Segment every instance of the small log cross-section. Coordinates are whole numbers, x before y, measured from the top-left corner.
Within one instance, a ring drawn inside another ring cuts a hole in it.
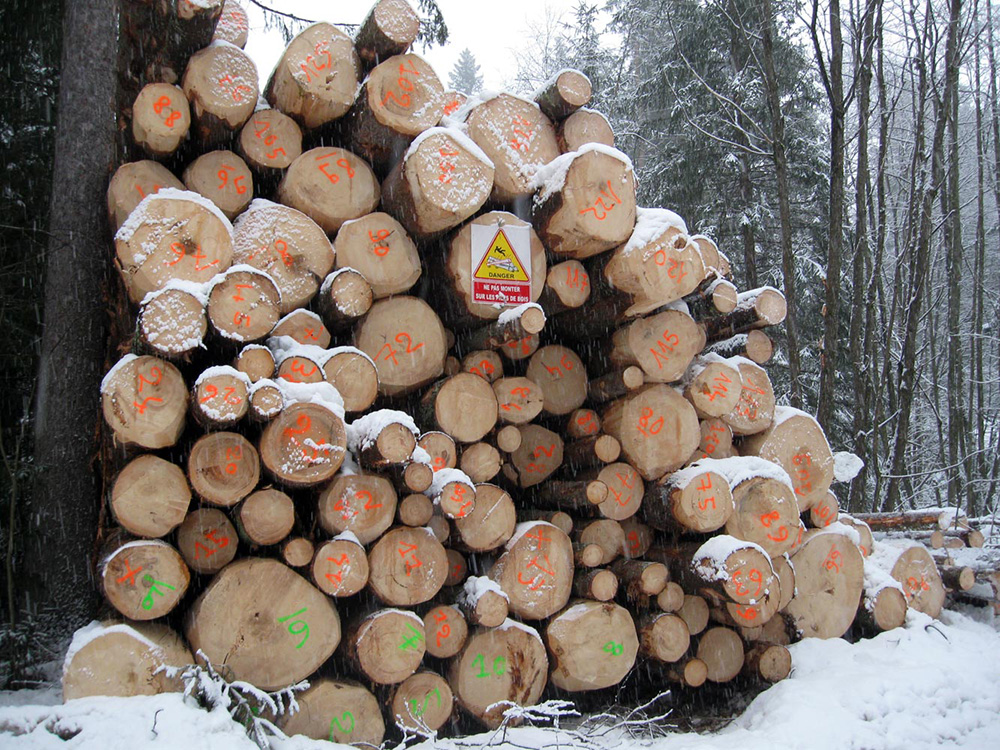
[[[615,402],[601,415],[604,430],[618,439],[626,460],[647,480],[654,480],[683,465],[699,445],[700,431],[696,413],[687,400],[667,385],[658,384],[646,387],[635,395]]]
[[[281,296],[279,289],[267,274],[245,267],[237,267],[224,275],[212,288],[208,304],[208,317],[214,331],[225,339],[243,344],[261,340],[269,334],[280,318]]]
[[[317,23],[306,28],[291,41],[275,68],[265,90],[265,96],[271,106],[294,118],[308,131],[343,116],[354,102],[360,71],[360,64],[351,39],[347,34],[328,23]]]
[[[359,56],[364,65],[369,68],[393,55],[398,55],[406,51],[416,38],[420,27],[420,19],[406,0],[378,0],[372,7],[355,36],[355,46]]]
[[[273,559],[248,558],[230,564],[217,575],[188,611],[185,629],[187,639],[196,653],[201,651],[210,662],[217,665],[225,664],[235,679],[244,680],[263,690],[278,690],[307,677],[331,656],[340,641],[341,633],[340,619],[332,601],[291,569]]]
[[[125,446],[134,445],[149,449],[169,447],[176,443],[183,429],[188,405],[188,393],[181,374],[174,365],[155,357],[125,355],[105,377],[101,386],[103,416],[106,422],[112,429],[116,442]]]
[[[323,406],[310,403],[296,403],[287,408],[265,428],[260,441],[261,460],[275,480],[292,487],[303,487],[316,485],[331,478],[341,466],[346,453],[346,433],[343,421],[335,414]]]
[[[379,609],[363,617],[351,625],[344,634],[347,657],[367,679],[376,684],[395,684],[401,682],[414,673],[422,661],[425,651],[425,634],[423,620],[415,613],[398,609]]]
[[[272,488],[266,488],[253,493],[246,498],[240,507],[237,518],[240,531],[253,545],[268,546],[283,541],[290,533],[295,523],[295,508],[292,500],[287,494]]]
[[[520,618],[534,620],[546,618],[561,609],[569,601],[573,580],[573,549],[569,537],[556,527],[544,522],[528,522],[518,525],[504,552],[489,572],[490,578],[497,582],[508,596],[510,613]]]
[[[577,151],[583,146],[590,143],[598,143],[610,147],[614,147],[615,143],[614,133],[606,117],[594,109],[584,108],[579,109],[557,124],[556,133],[558,145],[562,153]]]
[[[235,558],[238,547],[238,540],[236,530],[225,514],[221,510],[213,508],[200,508],[189,513],[177,530],[177,547],[190,569],[200,574],[214,574],[226,566]]]
[[[373,360],[378,371],[379,393],[390,396],[408,393],[434,380],[442,374],[447,350],[444,329],[440,320],[427,303],[416,297],[399,296],[376,302],[355,332],[355,345]]]
[[[545,640],[552,658],[551,681],[556,687],[573,692],[601,689],[619,683],[634,665],[639,646],[638,638],[632,617],[626,609],[613,603],[582,600],[573,603],[551,619],[545,629]]]
[[[642,503],[643,516],[650,525],[662,530],[678,530],[684,532],[709,533],[722,528],[728,521],[734,510],[733,498],[730,486],[724,476],[712,471],[708,464],[696,464],[688,468],[666,475],[656,482],[648,485]]]
[[[222,43],[215,43],[195,53],[189,61],[183,77],[182,88],[190,103],[194,120],[193,133],[202,143],[211,144],[227,141],[252,115],[258,101],[258,79],[256,67],[249,55],[234,45]]]
[[[212,432],[198,439],[190,451],[188,459],[188,478],[194,491],[203,501],[222,507],[231,507],[248,495],[256,486],[260,477],[260,459],[256,448],[242,435],[232,432]]]
[[[544,644],[535,629],[507,619],[501,626],[491,629],[477,629],[468,639],[460,655],[451,661],[448,672],[448,681],[460,706],[489,727],[496,728],[503,722],[503,714],[510,705],[532,706],[539,700],[546,683],[549,665]]]
[[[144,540],[126,543],[115,548],[104,559],[101,569],[101,583],[105,597],[114,608],[128,619],[142,621],[156,619],[169,613],[184,596],[190,581],[190,573],[183,559],[173,546],[158,540]]]
[[[742,387],[736,407],[728,414],[720,418],[732,428],[733,433],[739,435],[752,435],[766,430],[773,423],[775,406],[775,395],[769,378],[765,370],[747,359],[739,364]]]
[[[129,463],[116,478],[111,491],[111,508],[116,521],[129,532],[144,537],[163,537],[184,521],[191,498],[191,491],[181,468],[156,456],[147,454],[139,457]]]
[[[549,414],[566,415],[581,406],[587,397],[587,375],[585,367],[579,356],[573,350],[557,345],[550,345],[537,350],[531,357],[526,372],[527,377],[541,388],[544,397],[543,408]]]
[[[492,387],[482,378],[467,372],[462,372],[436,384],[423,397],[421,408],[423,420],[428,427],[442,431],[461,443],[473,443],[479,441],[495,427],[498,414],[497,398]]]
[[[370,589],[385,603],[396,606],[412,606],[429,600],[435,596],[444,584],[448,571],[447,557],[443,546],[427,528],[404,527],[393,528],[380,538],[369,551]]]
[[[229,150],[218,150],[206,153],[199,157],[188,165],[183,174],[183,179],[187,188],[210,200],[231,220],[248,206],[254,195],[253,175],[244,160]]]
[[[375,212],[344,224],[336,236],[336,268],[350,267],[360,272],[370,284],[374,298],[379,299],[395,294],[405,293],[415,285],[421,274],[421,261],[415,245],[399,222],[387,213]]]
[[[135,141],[154,157],[164,157],[174,153],[187,136],[191,121],[190,109],[185,94],[177,87],[167,83],[152,83],[146,85],[140,92],[132,106],[132,133]]]
[[[76,632],[62,675],[62,692],[64,701],[95,696],[124,697],[183,691],[183,683],[178,677],[167,677],[164,667],[182,668],[193,661],[193,656],[181,637],[167,626],[154,623],[133,622],[128,625],[114,622],[94,623]]]
[[[391,526],[396,509],[396,494],[391,483],[383,477],[372,474],[340,474],[319,494],[317,515],[320,525],[327,533],[334,534],[350,531],[363,544],[371,544]]]
[[[742,452],[746,455],[755,455],[775,463],[784,468],[792,480],[794,491],[801,511],[807,510],[818,504],[825,498],[833,480],[833,455],[823,430],[812,416],[789,407],[776,407],[774,422],[769,428],[748,438],[742,444]]]
[[[158,356],[180,360],[188,358],[203,342],[208,329],[208,321],[204,303],[199,297],[179,288],[172,288],[168,281],[168,286],[147,296],[141,306],[137,326],[138,333],[144,345]]]
[[[344,597],[354,595],[363,589],[367,584],[370,572],[364,548],[349,533],[324,542],[318,547],[312,561],[310,572],[312,579],[317,587],[326,594],[335,597]]]
[[[454,706],[454,697],[450,687],[445,679],[436,673],[428,671],[418,671],[399,684],[393,692],[391,704],[391,713],[397,726],[404,731],[425,735],[436,732],[451,717]]]
[[[744,664],[745,656],[744,647],[742,641],[737,633],[729,628],[721,627],[714,627],[705,631],[698,639],[697,658],[705,663],[707,670],[707,679],[712,682],[722,683],[731,681],[739,674]]]
[[[561,156],[536,175],[536,181],[543,186],[534,202],[533,221],[544,244],[554,254],[579,260],[604,252],[626,241],[632,233],[636,217],[636,181],[630,164],[624,154],[605,147],[584,145],[580,151]],[[564,175],[562,183],[545,183],[550,174]]]
[[[493,183],[494,167],[476,145],[455,129],[434,128],[421,133],[389,174],[382,186],[383,204],[389,212],[398,217],[405,227],[415,236],[423,238],[454,228],[471,216],[483,205],[489,196]]]
[[[686,313],[680,310],[670,309],[634,322],[616,331],[612,338],[610,361],[616,367],[641,366],[646,382],[673,382],[681,379],[695,355],[704,348],[705,340],[702,328]],[[730,407],[734,406],[737,392]]]
[[[373,211],[380,201],[380,187],[375,175],[365,161],[351,152],[341,148],[315,148],[305,152],[290,165],[279,186],[277,194],[280,202],[305,213],[329,234],[335,233],[345,221],[359,218]]]
[[[277,175],[302,154],[302,134],[300,128],[290,117],[275,109],[257,110],[241,131],[237,146],[240,153],[249,167],[260,176]]]
[[[554,121],[562,120],[590,102],[592,91],[591,81],[579,70],[566,69],[559,72],[548,84],[545,88],[536,93],[535,99],[544,114]]]
[[[918,544],[914,544],[901,551],[890,569],[891,576],[902,585],[909,607],[933,617],[938,617],[943,606],[946,592],[936,565],[926,548]],[[877,551],[886,545],[880,543]]]

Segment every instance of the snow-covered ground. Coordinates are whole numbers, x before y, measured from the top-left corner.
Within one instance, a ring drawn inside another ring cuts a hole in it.
[[[526,727],[453,740],[428,741],[416,747],[423,750],[435,747],[450,750],[488,744],[499,748],[653,748],[657,750],[882,750],[960,747],[972,750],[1000,749],[1000,622],[986,617],[983,610],[945,611],[939,621],[911,612],[906,627],[852,645],[843,640],[808,639],[792,646],[793,674],[759,695],[742,715],[725,728],[712,734],[671,733],[651,739],[646,727],[616,728],[585,725],[576,730]],[[252,750],[255,746],[223,710],[207,711],[185,703],[179,694],[124,699],[87,698],[61,705],[58,689],[0,693],[0,748],[82,748],[131,750],[146,747],[224,750]],[[297,737],[272,743],[276,750],[302,750],[332,747],[328,744]]]

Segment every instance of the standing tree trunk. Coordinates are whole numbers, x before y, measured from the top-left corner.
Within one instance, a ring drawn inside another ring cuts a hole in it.
[[[22,533],[26,543],[18,578],[23,581],[21,616],[34,619],[34,629],[54,648],[95,615],[97,601],[90,573],[101,494],[92,465],[99,412],[96,398],[81,398],[81,394],[96,394],[101,380],[107,334],[104,306],[109,231],[104,214],[93,209],[104,202],[108,180],[116,163],[116,123],[112,117],[81,117],[79,113],[116,111],[116,78],[118,1],[114,0],[66,0],[63,19],[63,56],[54,161],[56,184],[51,206],[44,315],[35,417],[36,481],[24,518],[29,519]],[[88,53],[81,56],[76,45],[78,39],[87,39]]]
[[[781,105],[781,94],[774,63],[773,34],[775,23],[774,12],[771,0],[762,0],[762,46],[765,83],[769,108],[772,121],[772,153],[775,169],[781,230],[782,268],[784,292],[787,305],[785,324],[786,328],[790,389],[790,405],[801,409],[802,399],[799,377],[800,370],[796,312],[795,256],[792,243],[791,207],[790,203],[788,163],[785,145],[785,120]]]

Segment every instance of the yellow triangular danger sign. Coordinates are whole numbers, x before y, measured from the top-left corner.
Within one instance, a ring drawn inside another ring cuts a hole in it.
[[[501,227],[497,232],[490,244],[490,248],[480,262],[473,275],[475,279],[495,281],[516,281],[525,282],[530,281],[521,261]]]

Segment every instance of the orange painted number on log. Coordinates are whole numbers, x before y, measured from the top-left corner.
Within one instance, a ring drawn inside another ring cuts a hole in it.
[[[442,609],[437,612],[434,617],[435,622],[443,623],[436,633],[436,644],[440,649],[442,638],[447,639],[451,634],[450,626],[447,622],[447,613]]]
[[[664,363],[669,361],[668,355],[673,354],[680,342],[679,337],[675,334],[671,333],[668,329],[664,329],[660,339],[656,343],[656,349],[651,347],[650,351],[653,356],[658,368],[662,369]]]
[[[738,606],[734,608],[737,615],[741,618],[751,622],[757,618],[758,614],[757,608],[752,606],[746,605],[748,606]]]
[[[226,473],[232,475],[236,473],[237,469],[236,461],[242,459],[242,446],[226,447],[226,459],[229,463],[226,464],[225,469]]]
[[[370,239],[373,244],[373,251],[376,256],[383,257],[389,252],[390,248],[385,242],[391,233],[387,228],[381,228],[376,234],[369,230],[369,235]]]
[[[647,437],[656,435],[662,430],[664,423],[664,419],[662,416],[658,418],[650,424],[650,420],[654,415],[652,408],[644,407],[642,411],[642,415],[639,421],[639,431]]]
[[[333,156],[332,152],[316,156],[315,160],[321,162],[318,167],[319,169],[333,185],[340,181],[340,176],[335,172],[328,172],[327,170],[330,166],[329,159]],[[336,160],[336,165],[342,168],[349,179],[355,177],[355,172],[349,161],[346,158],[342,157]]]
[[[127,580],[131,586],[135,586],[135,575],[143,570],[143,566],[139,566],[136,570],[132,570],[130,566],[127,558],[124,560],[126,571],[124,575],[115,581],[120,584]]]
[[[217,173],[217,177],[220,179],[219,190],[223,190],[228,186],[230,177],[235,171],[235,167],[230,165],[223,164]],[[240,182],[245,179],[245,175],[237,175],[233,180],[233,185],[238,195],[242,195],[246,193],[247,187]]]
[[[511,121],[513,134],[509,142],[514,150],[527,152],[534,135],[534,131],[531,127],[531,123],[526,119],[516,115]]]
[[[777,534],[767,533],[767,538],[772,541],[777,542],[782,542],[788,539],[789,533],[786,526],[780,525],[777,530]],[[773,522],[780,519],[780,513],[777,511],[772,511],[760,516],[760,523],[766,528],[770,528]]]
[[[842,567],[843,559],[841,554],[834,544],[824,562],[824,566],[827,570],[831,570],[839,573]]]
[[[446,184],[452,182],[452,174],[455,170],[456,166],[454,162],[450,157],[459,156],[458,150],[447,150],[442,147],[439,150],[440,161],[439,159],[439,181]]]
[[[746,577],[752,583],[756,583],[757,586],[753,596],[756,597],[760,595],[762,589],[763,575],[760,570],[752,567]],[[738,569],[735,573],[733,577],[735,585],[736,594],[742,596],[749,594],[750,590],[748,587],[744,587],[743,583],[739,580],[743,575],[742,569]]]
[[[602,187],[593,205],[578,212],[581,215],[592,211],[597,220],[602,221],[606,219],[607,213],[623,202],[613,190],[610,179],[606,184],[606,189]],[[605,203],[606,200],[611,203]]]
[[[629,550],[632,555],[637,555],[641,547],[638,531],[632,530],[626,535],[629,543]]]
[[[405,353],[412,354],[422,347],[425,343],[421,342],[413,346],[410,334],[402,332],[396,335],[394,340],[399,344],[405,346]],[[400,364],[396,358],[397,351],[387,342],[383,346],[375,357],[378,359],[384,349],[389,349],[383,361],[388,361],[391,359],[395,365]]]
[[[255,93],[249,86],[241,83],[237,83],[231,74],[226,74],[218,79],[219,85],[228,86],[232,98],[236,103],[241,103],[245,97]]]
[[[306,74],[307,78],[306,83],[311,82],[314,71],[317,76],[322,76],[322,71],[329,70],[332,66],[332,56],[329,50],[329,40],[322,40],[315,45],[313,52],[306,57],[304,62],[300,63],[300,70]],[[325,59],[325,62],[321,60],[317,60],[314,55]]]
[[[382,101],[383,106],[387,105],[388,101],[391,99],[397,104],[403,107],[409,107],[411,104],[411,98],[408,92],[414,91],[415,87],[414,82],[405,76],[410,75],[419,76],[420,74],[416,69],[413,61],[408,61],[409,67],[402,63],[399,66],[399,76],[396,82],[401,92],[398,97],[392,89],[386,91]]]
[[[728,394],[728,389],[726,386],[732,383],[732,380],[724,373],[718,373],[713,379],[712,390],[708,397],[710,401],[714,401],[717,396],[724,396]]]
[[[589,284],[589,277],[587,273],[581,271],[576,265],[567,266],[567,285],[571,288],[578,288],[582,290],[586,289]]]
[[[403,559],[405,566],[405,571],[407,576],[411,575],[413,569],[422,566],[422,561],[420,561],[416,554],[417,548],[417,544],[409,544],[404,542],[400,544],[397,550]],[[409,554],[409,559],[406,558]]]
[[[325,574],[326,578],[335,584],[340,585],[344,574],[349,568],[349,557],[346,553],[342,553],[339,558],[327,557],[326,560],[338,566],[345,566],[335,574],[329,572]]]

